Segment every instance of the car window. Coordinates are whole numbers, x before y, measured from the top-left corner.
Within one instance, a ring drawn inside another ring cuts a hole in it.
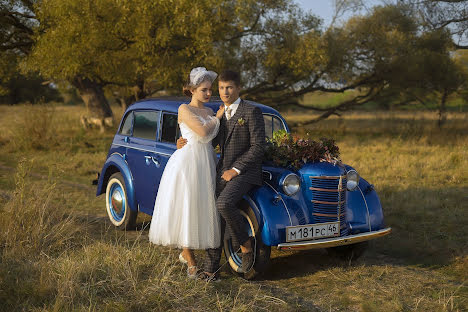
[[[265,134],[266,138],[272,138],[273,136],[273,132],[280,130],[285,130],[284,126],[282,122],[278,117],[271,115],[265,115],[267,114],[263,115],[264,119],[265,127]]]
[[[180,132],[178,124],[178,118],[176,114],[166,113],[164,113],[163,116],[161,134],[161,141],[163,142],[176,143],[176,142],[180,135]]]
[[[146,139],[155,140],[156,138],[157,129],[160,113],[156,111],[139,111],[134,112],[134,116],[133,137]]]
[[[119,134],[123,135],[127,135],[127,136],[131,135],[132,124],[133,120],[133,112],[131,112],[126,115],[121,127],[119,131]]]

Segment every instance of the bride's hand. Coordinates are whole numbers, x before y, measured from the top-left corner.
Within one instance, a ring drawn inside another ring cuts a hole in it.
[[[225,106],[224,105],[220,105],[220,106],[216,114],[216,117],[221,120],[223,116],[225,110]]]

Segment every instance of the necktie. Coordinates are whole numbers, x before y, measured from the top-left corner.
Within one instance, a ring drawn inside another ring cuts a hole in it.
[[[229,106],[226,110],[226,116],[227,120],[230,120],[231,116],[231,112],[232,110]]]

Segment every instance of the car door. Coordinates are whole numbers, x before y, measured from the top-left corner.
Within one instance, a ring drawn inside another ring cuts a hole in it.
[[[180,130],[178,126],[178,117],[176,113],[168,112],[163,112],[161,117],[159,138],[156,144],[156,148],[157,158],[161,165],[165,167],[166,164],[170,157],[176,149],[176,142],[180,135]],[[159,187],[160,180],[159,178],[156,183]]]
[[[145,110],[143,111],[133,111],[133,127],[132,136],[128,138],[127,153],[127,161],[132,174],[136,200],[140,211],[151,215],[154,207],[154,203],[160,179],[165,165],[160,162],[160,157],[156,150],[156,144],[159,122],[161,118],[161,112],[153,110]]]

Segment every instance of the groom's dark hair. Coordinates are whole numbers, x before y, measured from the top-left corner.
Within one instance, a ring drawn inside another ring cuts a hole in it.
[[[224,70],[219,76],[219,81],[227,82],[228,81],[233,81],[236,85],[236,86],[240,87],[240,74],[237,72],[230,70]]]

